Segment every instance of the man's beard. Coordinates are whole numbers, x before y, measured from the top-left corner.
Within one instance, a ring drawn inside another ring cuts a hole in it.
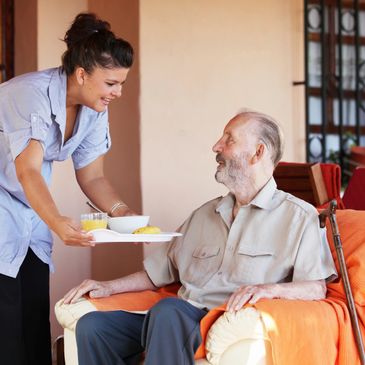
[[[231,159],[225,159],[218,153],[216,157],[217,162],[222,162],[225,164],[221,166],[220,170],[216,170],[215,177],[216,181],[223,184],[229,188],[245,184],[249,180],[249,176],[248,155],[245,151],[240,155],[235,156]]]

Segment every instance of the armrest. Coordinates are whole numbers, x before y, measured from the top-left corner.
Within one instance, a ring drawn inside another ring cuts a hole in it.
[[[55,306],[55,310],[56,318],[63,328],[68,329],[74,331],[76,326],[77,321],[84,315],[89,312],[98,310],[91,302],[84,298],[80,298],[76,303],[64,305],[62,300],[58,301]]]
[[[210,364],[215,365],[222,365],[238,363],[261,365],[267,365],[272,364],[271,346],[269,338],[267,334],[259,311],[251,307],[248,307],[234,313],[225,312],[212,326],[208,333],[206,343],[207,358]]]

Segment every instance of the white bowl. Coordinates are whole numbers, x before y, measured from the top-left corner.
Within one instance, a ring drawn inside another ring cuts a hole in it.
[[[131,233],[135,230],[142,227],[147,226],[150,218],[149,216],[124,216],[122,217],[108,217],[108,225],[110,229],[119,233]]]

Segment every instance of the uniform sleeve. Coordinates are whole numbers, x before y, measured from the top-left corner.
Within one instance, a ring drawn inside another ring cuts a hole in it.
[[[108,116],[108,112],[99,113],[97,118],[94,117],[94,121],[90,121],[90,130],[88,134],[84,137],[77,148],[72,155],[73,164],[75,169],[80,169],[86,166],[95,160],[100,156],[104,154],[110,149],[111,145],[111,140],[109,130]]]
[[[12,160],[14,161],[19,154],[27,147],[31,139],[38,140],[45,149],[45,142],[49,128],[52,122],[49,105],[49,99],[38,90],[30,85],[25,85],[22,87],[15,87],[2,94],[0,117],[3,131],[8,144]]]
[[[318,214],[312,213],[309,218],[302,237],[295,262],[293,274],[293,281],[318,280],[325,280],[328,282],[334,280],[337,276],[336,270],[326,235],[326,229],[319,227]]]

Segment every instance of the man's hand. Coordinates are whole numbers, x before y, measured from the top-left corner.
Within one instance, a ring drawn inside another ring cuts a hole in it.
[[[147,290],[154,290],[158,289],[153,283],[145,271],[143,270],[118,279],[107,281],[84,280],[80,285],[70,290],[64,297],[64,304],[74,303],[85,294],[88,293],[91,298],[95,298],[106,297],[114,294],[128,292],[133,292]]]
[[[110,296],[112,293],[111,287],[108,282],[104,282],[92,280],[84,280],[80,285],[70,290],[64,297],[64,304],[70,304],[74,303],[85,294],[88,293],[91,298],[97,298]]]
[[[268,285],[246,286],[242,286],[235,291],[231,296],[228,301],[226,310],[232,312],[240,310],[246,303],[254,304],[261,298],[276,298],[276,289],[275,291],[276,284],[266,284]]]
[[[259,300],[264,298],[268,299],[277,298],[285,299],[314,300],[320,300],[325,298],[326,294],[326,287],[325,280],[318,280],[316,281],[311,281],[293,282],[274,284],[265,284],[253,286],[241,286],[232,294],[228,301],[226,310],[232,312],[240,310],[246,303],[254,304]]]

